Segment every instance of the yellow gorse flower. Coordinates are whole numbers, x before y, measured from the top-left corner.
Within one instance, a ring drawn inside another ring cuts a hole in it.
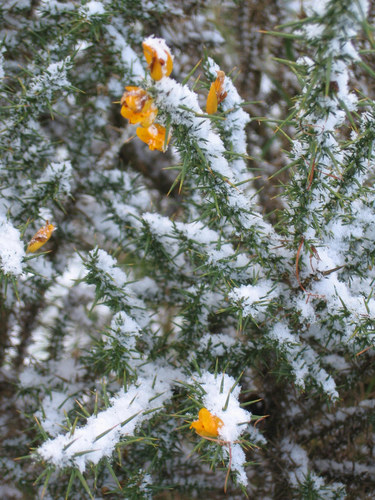
[[[146,61],[147,61],[151,76],[155,80],[160,80],[164,77],[168,77],[171,73],[173,68],[173,61],[172,56],[168,47],[163,39],[148,37],[142,44]]]
[[[151,150],[158,150],[164,152],[166,148],[165,149],[165,144],[168,145],[171,137],[169,133],[166,143],[166,128],[158,124],[154,124],[146,128],[142,127],[138,127],[136,131],[137,136],[144,142],[148,145]]]
[[[140,123],[144,127],[150,126],[154,121],[159,111],[153,102],[153,100],[145,90],[139,87],[132,86],[128,86],[121,99],[121,115],[128,120],[132,124]]]
[[[49,224],[48,219],[45,226],[38,230],[32,238],[29,243],[26,251],[29,253],[35,252],[45,244],[50,238],[53,232],[57,228],[53,224]]]
[[[139,87],[132,86],[128,86],[121,99],[121,115],[127,119],[132,124],[140,124],[136,131],[137,136],[148,145],[151,150],[158,150],[164,153],[171,137],[171,133],[166,139],[166,129],[162,125],[153,123],[158,113],[158,109],[147,91]],[[169,49],[163,39],[155,38],[152,36],[144,40],[143,45],[144,54],[151,73],[151,77],[155,80],[159,80],[166,76],[169,76],[173,67],[173,60]]]
[[[205,408],[201,408],[198,415],[198,420],[193,422],[190,426],[190,430],[192,427],[200,436],[205,437],[218,437],[219,433],[219,429],[224,425],[222,420],[218,417],[214,415],[208,410]]]
[[[206,112],[209,114],[213,114],[217,112],[218,106],[225,98],[227,96],[227,92],[224,89],[225,72],[219,70],[217,73],[217,77],[215,81],[211,85],[207,99],[206,106]]]

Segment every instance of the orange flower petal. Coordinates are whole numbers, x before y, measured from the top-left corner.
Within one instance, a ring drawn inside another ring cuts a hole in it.
[[[168,77],[171,73],[173,68],[173,60],[169,49],[163,39],[148,37],[142,44],[146,61],[147,61],[151,76],[154,80],[158,81],[164,77]]]
[[[144,142],[148,145],[151,150],[155,150],[156,149],[160,151],[165,152],[164,146],[165,142],[165,137],[166,131],[165,127],[158,124],[153,124],[148,127],[138,127],[136,131],[137,136]],[[167,140],[167,146],[170,140],[170,133]]]
[[[207,99],[206,106],[206,112],[209,114],[213,114],[217,112],[218,106],[218,101],[214,83],[212,83],[209,92]]]
[[[147,112],[138,113],[134,112],[129,108],[125,106],[122,106],[121,111],[121,115],[125,118],[129,120],[129,123],[134,124],[140,123],[142,126],[147,127],[151,125],[154,121],[157,115],[158,111],[156,106],[152,105]]]
[[[158,113],[158,110],[155,105],[151,105],[153,106],[145,113],[144,113],[140,122],[141,126],[146,127],[148,127],[153,124]]]
[[[204,437],[218,437],[219,433],[219,429],[224,425],[222,420],[218,417],[214,415],[208,410],[205,408],[201,408],[198,415],[198,420],[192,423],[190,429],[192,428],[200,435]]]
[[[121,99],[122,108],[121,109],[121,115],[127,119],[132,124],[140,123],[143,126],[148,127],[153,123],[157,115],[158,110],[149,94],[144,89],[137,87],[132,87],[128,86]]]
[[[144,51],[144,55],[147,63],[150,65],[152,64],[153,60],[156,56],[156,51],[144,41],[142,44],[142,46]]]
[[[224,89],[225,74],[224,72],[219,70],[218,72],[217,70],[217,75],[218,75],[214,83],[215,87],[216,95],[217,93],[218,102],[220,103],[224,100],[227,95],[227,91],[226,93]]]
[[[121,104],[126,106],[135,112],[141,112],[144,108],[148,101],[152,101],[151,97],[148,94],[144,89],[137,87],[126,87],[127,90],[124,93],[121,99]]]
[[[150,73],[152,78],[156,81],[158,81],[162,79],[164,75],[163,74],[163,67],[159,60],[158,59],[154,59],[150,66]]]
[[[172,57],[170,53],[167,54],[166,68],[165,72],[165,76],[169,76],[171,73],[173,69],[173,61]]]
[[[224,100],[227,95],[227,93],[224,89],[225,73],[222,71],[217,71],[217,77],[215,81],[211,85],[207,99],[206,106],[206,111],[208,114],[212,114],[216,113],[219,104]]]
[[[26,250],[29,254],[35,252],[45,244],[50,238],[53,232],[57,228],[52,224],[47,221],[46,225],[37,231],[30,241]]]

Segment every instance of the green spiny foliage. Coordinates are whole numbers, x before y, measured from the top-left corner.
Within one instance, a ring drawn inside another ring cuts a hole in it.
[[[371,92],[373,41],[366,0],[305,1],[298,19],[291,2],[269,2],[275,25],[262,25],[262,10],[251,1],[223,4],[221,12],[215,2],[114,0],[82,2],[7,0],[0,9],[2,26],[0,52],[1,160],[0,219],[1,325],[4,429],[1,490],[3,497],[167,499],[200,496],[238,498],[337,498],[374,496],[375,487],[366,470],[371,466],[374,372],[371,361],[375,319],[374,280],[374,104]],[[243,68],[258,74],[259,87],[232,69],[245,53],[248,59]],[[206,100],[211,88],[217,89],[218,111],[206,114]],[[270,187],[279,178],[278,201]],[[29,242],[39,242],[36,252]]]

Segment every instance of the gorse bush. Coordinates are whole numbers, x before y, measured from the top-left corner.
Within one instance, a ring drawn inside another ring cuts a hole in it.
[[[327,0],[295,2],[189,2],[114,0],[79,2],[6,0],[1,7],[1,156],[0,225],[2,409],[2,498],[125,498],[130,499],[207,498],[372,498],[375,494],[371,461],[374,448],[373,415],[375,307],[374,288],[375,192],[374,188],[375,126],[371,58],[375,50],[368,0]],[[249,74],[238,75],[236,50],[248,55]],[[253,96],[252,72],[256,66],[261,83]],[[270,24],[258,24],[268,7]]]

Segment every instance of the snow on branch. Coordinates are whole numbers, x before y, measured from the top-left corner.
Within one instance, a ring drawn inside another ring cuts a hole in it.
[[[150,230],[164,247],[170,256],[174,258],[175,265],[183,266],[185,262],[184,255],[180,250],[184,250],[187,242],[193,247],[200,256],[205,255],[208,265],[213,265],[229,275],[244,279],[249,276],[248,268],[250,265],[250,261],[244,254],[236,252],[231,244],[221,240],[220,236],[217,232],[206,227],[200,222],[185,223],[171,220],[158,214],[152,213],[144,213],[141,218],[147,223]],[[255,264],[251,270],[252,273],[257,266]]]
[[[41,74],[34,77],[33,78],[29,86],[28,97],[32,98],[42,94],[44,101],[51,101],[54,92],[58,90],[70,90],[71,85],[67,75],[68,71],[72,68],[73,64],[70,56],[68,56],[61,61],[55,63],[51,63]]]
[[[105,26],[109,42],[111,43],[114,49],[120,56],[120,60],[126,74],[131,74],[135,83],[141,79],[145,76],[145,70],[142,65],[139,58],[132,48],[131,48],[124,35],[120,33],[116,27],[111,24]]]
[[[278,322],[269,332],[269,338],[277,343],[278,347],[284,354],[291,368],[296,385],[304,389],[307,381],[317,384],[332,400],[336,400],[339,396],[334,379],[320,365],[320,360],[318,355],[312,348],[296,335],[295,336],[285,324]]]
[[[88,254],[87,258],[84,262],[88,272],[84,280],[89,284],[95,284],[97,300],[104,299],[107,304],[115,311],[127,309],[142,329],[150,324],[150,315],[143,301],[135,295],[133,288],[129,286],[131,281],[123,270],[117,264],[116,260],[103,250],[96,248]]]
[[[300,162],[300,169],[293,179],[298,185],[301,195],[293,208],[297,218],[302,203],[309,214],[304,222],[305,228],[310,226],[311,239],[314,227],[315,234],[319,233],[318,224],[324,228],[324,208],[328,201],[336,200],[335,195],[345,168],[345,157],[338,140],[337,131],[343,124],[346,119],[352,120],[351,115],[357,108],[357,97],[348,87],[350,72],[350,65],[358,60],[359,56],[352,43],[352,39],[356,36],[368,9],[368,1],[357,2],[332,0],[321,2],[309,2],[307,8],[312,16],[300,31],[309,41],[309,45],[314,52],[313,59],[309,57],[301,58],[298,62],[305,67],[306,77],[300,98],[296,105],[297,116],[299,120],[300,137],[295,143],[291,156]]]
[[[111,457],[118,443],[126,437],[136,435],[139,428],[143,422],[149,420],[158,411],[162,409],[162,405],[172,396],[170,382],[164,375],[155,375],[150,378],[140,377],[137,383],[129,386],[127,390],[120,390],[110,401],[111,407],[88,418],[86,425],[75,429],[73,433],[60,434],[53,439],[48,440],[36,450],[36,455],[51,463],[58,468],[63,468],[69,466],[76,466],[82,473],[89,463],[96,464],[104,457]]]
[[[181,84],[170,78],[164,78],[155,83],[156,96],[155,101],[159,108],[167,113],[174,127],[182,126],[185,130],[184,137],[184,148],[188,147],[190,151],[196,158],[196,163],[202,165],[205,179],[217,194],[222,202],[222,209],[226,208],[230,213],[234,213],[238,221],[237,230],[251,229],[257,233],[262,233],[262,241],[268,241],[277,243],[278,239],[271,225],[259,214],[254,209],[254,205],[250,196],[242,191],[241,187],[235,185],[238,181],[235,173],[225,157],[225,147],[219,135],[213,131],[210,119],[205,117],[198,104],[197,95],[186,86]],[[234,217],[231,222],[236,222]],[[264,238],[267,233],[268,238]]]
[[[24,245],[21,240],[19,231],[8,221],[4,215],[0,214],[0,267],[3,273],[8,274],[8,273],[15,276],[20,276],[23,271],[23,260],[25,256]]]
[[[226,134],[225,141],[230,146],[230,150],[234,152],[236,156],[234,159],[229,160],[229,163],[239,181],[249,179],[250,175],[245,158],[247,155],[247,147],[246,126],[250,121],[250,117],[248,113],[244,111],[242,106],[244,101],[239,95],[237,90],[229,77],[225,76],[224,83],[224,89],[227,95],[220,105],[225,114],[225,119],[221,124]],[[210,57],[207,59],[208,73],[215,79],[220,68]]]
[[[342,499],[346,498],[343,484],[337,482],[326,485],[322,477],[319,476],[314,472],[312,470],[307,453],[302,447],[288,438],[284,438],[280,444],[281,452],[281,459],[286,463],[288,468],[285,472],[290,483],[293,487],[302,489],[304,483],[309,484],[309,487],[313,489],[313,494],[318,497],[328,499],[326,500]]]
[[[235,472],[238,483],[245,486],[249,483],[244,468],[246,460],[245,454],[240,444],[241,435],[246,431],[251,419],[251,413],[241,408],[238,400],[241,388],[236,382],[234,378],[226,374],[222,373],[213,374],[207,371],[193,377],[192,376],[191,383],[199,388],[203,392],[202,401],[205,408],[222,422],[222,426],[218,430],[219,439],[222,440],[223,448],[227,458],[230,462],[231,469]]]

